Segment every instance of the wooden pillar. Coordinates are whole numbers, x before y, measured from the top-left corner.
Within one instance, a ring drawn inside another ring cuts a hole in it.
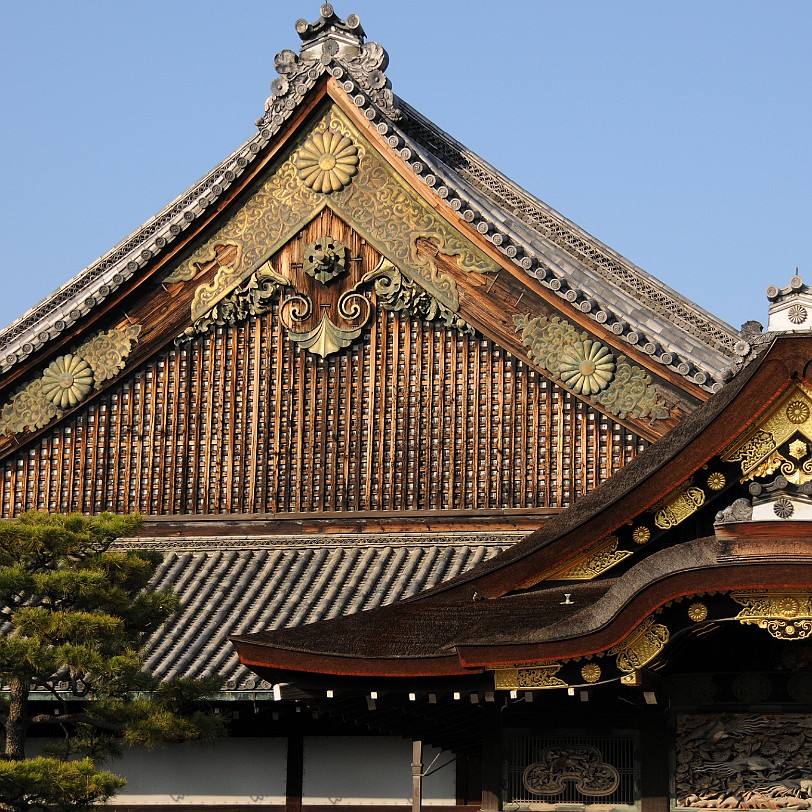
[[[483,707],[482,778],[482,795],[481,806],[482,812],[499,812],[502,807],[502,775],[501,718],[500,707],[495,703],[486,703]]]
[[[669,732],[666,713],[648,718],[640,734],[641,812],[667,812],[670,808],[669,756]]]
[[[422,740],[413,740],[412,745],[412,812],[421,812],[422,804],[422,781],[423,777]]]
[[[285,807],[285,812],[301,812],[302,806],[303,784],[303,766],[304,756],[303,737],[300,733],[296,732],[288,735],[287,742],[286,798]]]

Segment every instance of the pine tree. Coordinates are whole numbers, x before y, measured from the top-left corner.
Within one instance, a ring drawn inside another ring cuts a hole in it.
[[[147,589],[160,558],[142,551],[111,551],[114,539],[134,533],[140,521],[137,516],[67,516],[33,512],[0,523],[0,681],[3,687],[0,718],[5,733],[0,768],[0,811],[15,812],[31,809],[59,812],[82,809],[111,797],[125,782],[110,772],[97,770],[95,764],[120,753],[122,745],[154,746],[163,742],[209,739],[221,733],[219,719],[202,709],[198,698],[217,691],[217,681],[178,680],[160,685],[144,669],[139,652],[147,637],[173,615],[177,608],[176,596]],[[57,742],[44,756],[26,759],[26,739],[37,727],[54,734]]]

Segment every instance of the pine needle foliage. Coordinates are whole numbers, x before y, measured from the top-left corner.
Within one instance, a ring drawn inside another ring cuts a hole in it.
[[[159,685],[145,669],[139,653],[148,637],[177,612],[176,596],[147,588],[161,557],[143,551],[110,549],[116,538],[133,535],[140,523],[139,517],[102,514],[92,517],[29,512],[14,520],[0,521],[0,713],[4,736],[0,764],[0,812],[67,812],[105,801],[123,785],[123,779],[95,768],[95,764],[120,754],[122,745],[137,745],[150,748],[166,742],[211,740],[223,732],[219,718],[210,713],[200,698],[219,691],[219,679],[201,681],[181,679]],[[38,728],[56,741],[45,755],[26,759],[26,739]],[[32,690],[48,701],[31,701]]]

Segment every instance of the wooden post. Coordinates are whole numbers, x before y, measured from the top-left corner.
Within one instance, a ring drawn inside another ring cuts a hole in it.
[[[501,718],[500,707],[495,703],[486,703],[483,708],[482,775],[482,793],[481,808],[482,812],[500,812],[502,803],[501,794]]]
[[[668,812],[670,805],[669,772],[669,758],[668,743],[670,739],[666,713],[648,719],[649,723],[642,729],[640,742],[641,756],[640,772],[641,776],[641,812]]]
[[[297,731],[289,734],[287,741],[287,759],[285,812],[301,812],[302,806],[303,782],[303,767],[304,755],[303,736]]]
[[[413,740],[412,745],[412,812],[421,812],[422,804],[422,786],[423,772],[422,749],[422,740]]]

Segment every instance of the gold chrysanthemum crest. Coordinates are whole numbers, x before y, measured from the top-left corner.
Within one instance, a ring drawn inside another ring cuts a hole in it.
[[[44,371],[42,377],[41,390],[44,397],[59,409],[65,409],[76,405],[87,396],[93,387],[94,381],[93,371],[87,361],[80,357],[69,353],[54,360]]]
[[[605,389],[613,379],[615,372],[615,361],[608,347],[597,341],[587,339],[582,341],[578,341],[565,350],[559,363],[560,369],[560,375],[563,382],[579,394],[594,395]]]
[[[359,156],[357,146],[346,136],[331,130],[320,133],[315,133],[304,143],[296,157],[295,162],[299,177],[305,185],[317,192],[328,193],[339,191],[349,184],[358,171]]]
[[[582,679],[587,683],[595,683],[601,678],[601,668],[597,663],[589,662],[582,667],[581,672]]]

